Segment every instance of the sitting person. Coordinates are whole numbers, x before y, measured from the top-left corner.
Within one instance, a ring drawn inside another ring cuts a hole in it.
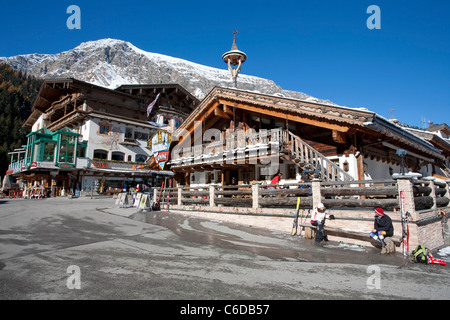
[[[389,253],[386,247],[385,237],[392,237],[394,233],[394,229],[391,218],[384,214],[384,210],[381,208],[375,208],[375,215],[374,228],[370,234],[373,239],[380,242],[382,246],[381,254]]]

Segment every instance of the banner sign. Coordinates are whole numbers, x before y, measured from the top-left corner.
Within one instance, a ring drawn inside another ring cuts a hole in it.
[[[162,130],[158,130],[152,137],[148,142],[148,147],[152,150],[155,161],[159,164],[161,170],[164,170],[165,163],[169,160],[169,149],[171,142],[171,134],[168,132]]]

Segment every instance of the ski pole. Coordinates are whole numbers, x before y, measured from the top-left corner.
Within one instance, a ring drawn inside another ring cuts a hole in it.
[[[166,212],[168,211],[169,207],[170,192],[172,183],[172,179],[170,179],[167,198]]]

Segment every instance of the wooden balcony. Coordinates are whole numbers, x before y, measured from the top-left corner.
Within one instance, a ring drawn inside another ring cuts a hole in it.
[[[170,163],[173,168],[181,167],[194,164],[206,164],[230,162],[245,159],[266,156],[280,153],[282,142],[282,128],[268,130],[263,130],[259,132],[252,132],[246,135],[243,130],[227,135],[226,139],[212,142],[206,144],[196,145],[186,148],[175,148],[173,152],[173,157]]]

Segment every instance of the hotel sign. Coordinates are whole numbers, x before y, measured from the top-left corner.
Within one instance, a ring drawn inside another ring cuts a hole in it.
[[[165,163],[169,160],[169,149],[171,142],[171,134],[167,132],[162,130],[158,130],[152,137],[148,142],[148,146],[153,153],[154,159],[159,165],[162,171],[164,169]]]

